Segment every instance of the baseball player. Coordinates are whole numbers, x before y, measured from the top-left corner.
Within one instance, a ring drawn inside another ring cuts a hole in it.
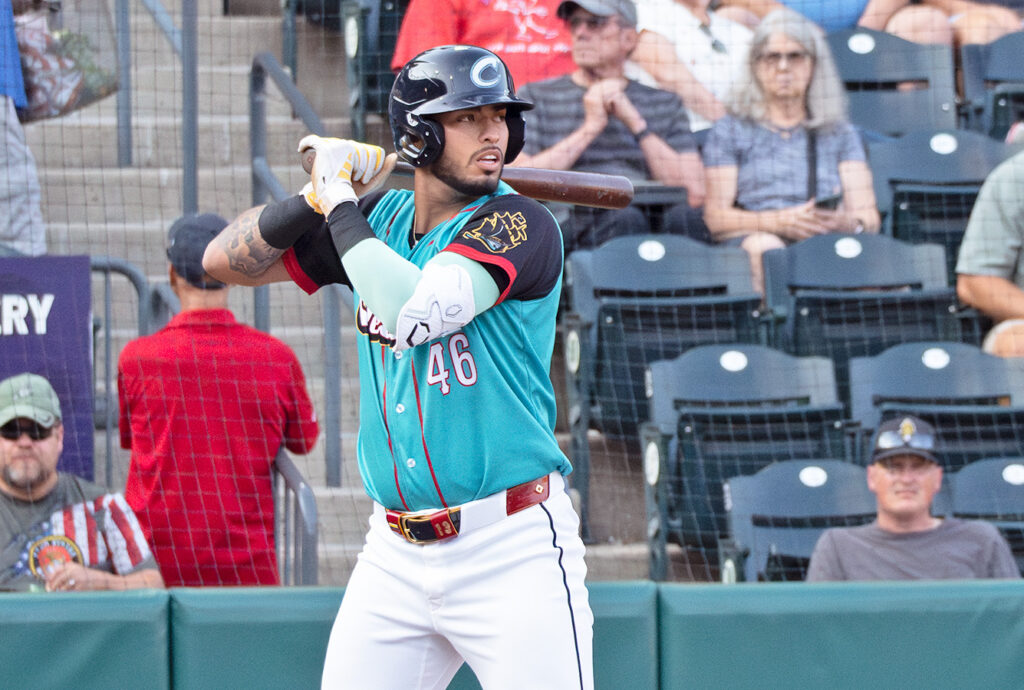
[[[500,179],[504,164],[515,158],[525,141],[521,112],[532,105],[517,97],[506,65],[492,52],[472,46],[446,46],[425,51],[405,64],[390,95],[389,118],[397,152],[415,167],[414,190],[374,191],[393,169],[396,156],[364,143],[310,136],[300,141],[300,150],[316,151],[310,183],[295,197],[244,212],[210,244],[203,259],[206,270],[221,281],[252,285],[291,279],[310,294],[329,282],[350,285],[355,296],[360,378],[358,462],[365,489],[375,502],[367,538],[330,636],[323,675],[324,688],[445,688],[465,659],[484,688],[592,688],[592,615],[585,586],[584,549],[564,478],[572,469],[554,438],[555,404],[549,377],[562,270],[561,232],[543,205],[517,194]]]

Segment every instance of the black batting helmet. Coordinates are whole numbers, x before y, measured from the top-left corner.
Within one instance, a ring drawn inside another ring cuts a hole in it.
[[[407,62],[397,76],[390,94],[388,113],[396,151],[412,165],[418,167],[426,165],[439,157],[444,147],[444,128],[429,116],[437,114],[481,106],[502,104],[507,106],[506,121],[509,131],[509,140],[504,160],[509,163],[518,155],[524,144],[524,124],[521,111],[532,108],[534,104],[516,97],[512,78],[506,66],[498,56],[486,49],[467,45],[451,45],[428,49]]]

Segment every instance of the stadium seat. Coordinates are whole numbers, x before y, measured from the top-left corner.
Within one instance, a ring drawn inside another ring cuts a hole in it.
[[[898,136],[917,129],[953,128],[957,126],[957,112],[953,52],[950,46],[917,44],[885,32],[861,28],[853,28],[830,33],[827,39],[849,100],[850,122],[866,132],[868,139],[880,136]],[[919,88],[904,88],[909,81]]]
[[[1024,576],[1024,456],[989,458],[975,460],[950,476],[952,516],[961,518],[991,521],[1002,533],[1010,545],[1022,574]]]
[[[638,425],[647,419],[647,400],[644,388],[644,373],[648,362],[671,358],[696,345],[720,342],[757,342],[761,337],[760,296],[752,290],[747,253],[736,247],[715,247],[676,235],[639,235],[616,238],[595,249],[571,252],[566,262],[566,283],[569,306],[563,318],[571,453],[574,466],[573,485],[580,493],[585,535],[587,531],[587,519],[590,454],[587,433],[589,428],[599,429],[607,438],[625,441],[635,448],[638,437]]]
[[[729,534],[719,544],[722,565],[721,576],[723,582],[748,581],[804,581],[810,557],[821,533],[829,527],[860,525],[872,521],[876,514],[875,496],[867,487],[864,467],[846,461],[829,459],[785,460],[771,464],[751,475],[730,478],[725,484],[724,498]]]
[[[963,108],[967,126],[994,138],[1003,140],[1012,124],[1024,120],[1024,62],[1021,58],[1024,53],[1024,31],[1017,31],[990,43],[963,45],[960,50],[964,100]]]
[[[991,171],[1014,152],[1015,148],[979,133],[965,130],[948,129],[912,132],[894,140],[869,143],[868,153],[878,207],[883,217],[883,233],[911,243],[937,243],[945,248],[949,284],[955,285],[955,265],[962,236],[980,187]]]
[[[912,414],[932,424],[936,430],[936,454],[945,469],[952,472],[980,458],[1024,454],[1024,360],[991,356],[971,344],[933,341],[897,345],[871,357],[855,357],[850,360],[851,398],[851,419],[857,426],[857,439],[861,448],[881,419],[903,414]],[[862,450],[857,455],[865,460],[866,453]]]
[[[767,308],[774,324],[772,344],[794,355],[821,355],[833,359],[840,399],[849,404],[848,364],[850,357],[873,355],[895,344],[919,340],[958,340],[960,336],[955,289],[948,285],[943,247],[931,244],[912,245],[883,235],[825,235],[810,238],[785,248],[766,252],[763,257]]]
[[[696,346],[675,359],[651,363],[648,378],[651,421],[643,426],[645,493],[652,579],[663,579],[667,573],[667,541],[703,549],[709,563],[716,561],[718,539],[727,535],[722,483],[728,478],[752,473],[774,462],[790,459],[813,458],[847,459],[848,452],[843,407],[837,396],[833,363],[825,357],[796,357],[762,345],[729,344]]]

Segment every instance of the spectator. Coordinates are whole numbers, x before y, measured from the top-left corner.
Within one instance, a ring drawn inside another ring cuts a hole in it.
[[[748,17],[764,17],[772,11],[786,7],[798,12],[818,25],[826,34],[849,28],[859,27],[888,32],[910,41],[927,44],[951,44],[953,40],[953,31],[946,13],[935,7],[928,6],[928,2],[921,3],[910,0],[831,0],[826,2],[812,0],[724,0],[723,5],[731,10],[746,9]],[[749,26],[755,29],[756,23]]]
[[[639,42],[632,59],[654,78],[657,86],[675,92],[686,106],[691,128],[695,132],[705,130],[726,112],[722,102],[731,86],[740,77],[752,34],[749,28],[710,9],[711,0],[643,0],[637,4],[638,14]]]
[[[793,10],[781,9],[766,16],[754,33],[743,76],[730,93],[728,104],[730,114],[713,124],[703,149],[708,191],[704,217],[714,241],[742,246],[750,256],[754,285],[763,290],[762,253],[812,236],[832,232],[877,232],[880,223],[864,148],[859,135],[846,118],[845,96],[829,49],[818,27]],[[825,203],[830,196],[835,205]]]
[[[0,584],[0,589],[19,591],[62,591],[117,590],[165,586],[137,519],[120,493],[109,493],[104,488],[56,469],[63,447],[64,432],[59,398],[46,378],[26,372],[0,381]]]
[[[996,324],[986,337],[982,347],[988,352],[1003,356],[1024,356],[1024,194],[1024,153],[1018,153],[994,170],[983,184],[971,213],[960,247],[957,265],[957,292],[961,301],[986,315]]]
[[[972,0],[922,0],[921,5],[941,12],[948,22],[957,45],[976,43],[989,43],[1010,33],[1021,30],[1024,16],[1024,3],[1019,0],[996,0],[992,2],[979,2]]]
[[[896,417],[881,424],[874,437],[872,461],[867,470],[867,485],[877,498],[877,519],[868,525],[827,529],[812,552],[807,581],[848,580],[890,580],[988,578],[1020,578],[1020,573],[1007,543],[994,526],[986,522],[936,518],[931,514],[932,502],[942,483],[942,470],[935,455],[935,434],[931,426],[916,417]]]
[[[654,180],[665,185],[685,187],[688,199],[665,210],[663,230],[706,239],[706,228],[698,210],[704,199],[704,172],[683,105],[676,94],[645,86],[625,76],[626,60],[637,44],[636,9],[632,0],[587,0],[561,2],[557,13],[571,29],[576,70],[572,74],[527,85],[518,92],[535,105],[533,110],[523,112],[527,134],[523,151],[512,164],[554,169],[619,174],[638,180]],[[577,248],[596,246],[615,236],[650,232],[650,223],[641,208],[632,206],[617,211],[574,206],[563,228],[566,254]]]
[[[15,31],[12,7],[26,5],[22,0],[15,0],[16,4],[6,3],[0,10],[0,125],[3,155],[0,172],[0,253],[15,253],[34,256],[46,253],[45,227],[40,204],[41,195],[35,160],[28,146],[16,110],[27,106],[22,70]]]
[[[228,308],[228,287],[204,274],[201,261],[206,245],[228,223],[216,214],[180,217],[170,228],[168,249],[170,286],[181,301],[181,310],[162,331],[129,342],[121,353],[118,370],[121,446],[132,450],[126,490],[127,500],[136,512],[170,586],[279,584],[275,550],[272,464],[281,445],[296,453],[307,453],[316,441],[318,426],[299,362],[290,348],[274,337],[237,322]]]
[[[412,58],[428,48],[449,44],[469,44],[485,48],[499,55],[512,72],[514,82],[519,85],[568,73],[573,70],[569,33],[565,25],[555,15],[559,0],[511,0],[504,2],[482,2],[478,0],[410,0],[401,24],[391,66],[396,73]]]

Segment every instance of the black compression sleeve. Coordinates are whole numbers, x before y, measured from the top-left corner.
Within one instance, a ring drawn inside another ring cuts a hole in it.
[[[333,242],[339,258],[343,257],[346,252],[359,242],[375,236],[365,216],[355,203],[344,202],[337,205],[328,217],[328,225]]]
[[[323,217],[308,205],[304,197],[300,194],[280,201],[268,204],[262,211],[258,220],[258,226],[262,237],[270,246],[279,249],[287,249],[293,246],[297,239],[311,229],[318,227],[323,223]]]

